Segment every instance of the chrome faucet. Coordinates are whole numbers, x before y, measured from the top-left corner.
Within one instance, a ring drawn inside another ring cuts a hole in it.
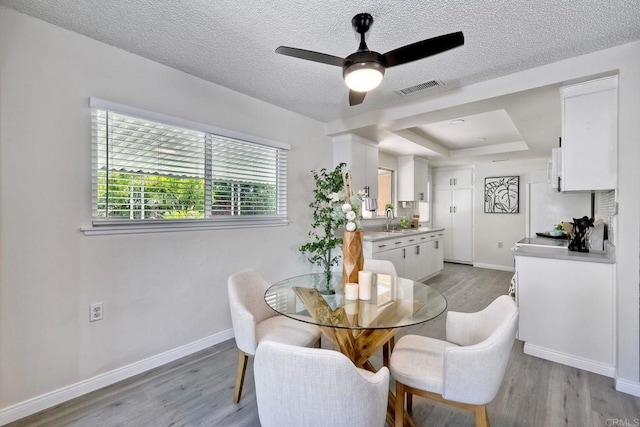
[[[391,220],[393,219],[393,212],[391,208],[387,208],[385,213],[386,217],[386,230],[387,232],[390,231]]]

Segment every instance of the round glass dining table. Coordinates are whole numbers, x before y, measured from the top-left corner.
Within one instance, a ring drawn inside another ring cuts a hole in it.
[[[296,320],[320,326],[324,336],[330,340],[336,350],[340,351],[352,360],[356,366],[375,370],[368,360],[374,352],[392,339],[400,328],[421,323],[433,319],[445,311],[447,304],[446,298],[431,286],[405,278],[381,274],[372,274],[371,300],[347,300],[338,275],[334,293],[328,294],[322,291],[328,288],[324,274],[317,273],[298,276],[283,280],[269,287],[265,293],[265,301],[276,312]]]
[[[326,280],[324,273],[316,273],[297,276],[280,281],[268,288],[265,294],[265,301],[273,310],[287,317],[325,327],[359,330],[399,328],[421,323],[433,319],[445,311],[447,304],[446,298],[431,286],[405,278],[379,274],[372,274],[371,300],[346,300],[343,288],[339,283],[340,275],[334,276],[338,281],[331,294],[325,294]]]

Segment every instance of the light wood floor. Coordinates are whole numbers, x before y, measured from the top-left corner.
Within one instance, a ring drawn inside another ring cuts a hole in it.
[[[231,404],[237,358],[234,340],[230,340],[177,361],[57,406],[14,423],[9,426],[225,426],[259,426],[251,364],[248,369],[242,399],[238,405]],[[523,342],[516,341],[502,386],[496,398],[487,406],[492,427],[533,426],[632,426],[640,424],[640,398],[614,391],[612,379],[523,354]],[[459,311],[476,311],[485,307],[496,297],[507,292],[512,273],[446,263],[443,273],[427,282],[442,292],[450,303],[448,309]],[[414,397],[413,416],[417,426],[474,426],[474,420],[471,413]],[[432,321],[403,330],[400,335],[408,333],[421,334],[444,339],[445,314]],[[381,357],[373,360],[376,366],[381,366]]]

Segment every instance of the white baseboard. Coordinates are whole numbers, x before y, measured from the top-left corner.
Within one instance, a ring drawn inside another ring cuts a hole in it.
[[[233,330],[229,329],[185,345],[102,374],[16,404],[0,410],[0,426],[7,424],[46,409],[120,381],[150,370],[230,339],[234,337]]]
[[[640,382],[636,382],[628,380],[622,379],[615,379],[615,389],[618,391],[638,397],[640,397]]]
[[[613,378],[615,373],[614,367],[603,363],[556,351],[530,344],[525,343],[524,348],[524,353],[527,354],[573,367]]]
[[[514,267],[512,266],[497,265],[480,263],[474,263],[473,266],[479,268],[491,269],[496,270],[506,271],[510,272],[514,272]]]

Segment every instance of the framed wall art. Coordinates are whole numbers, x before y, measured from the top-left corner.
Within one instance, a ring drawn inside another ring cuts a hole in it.
[[[505,176],[503,177],[486,177],[484,189],[484,213],[500,213],[515,214],[519,213],[519,176]]]

